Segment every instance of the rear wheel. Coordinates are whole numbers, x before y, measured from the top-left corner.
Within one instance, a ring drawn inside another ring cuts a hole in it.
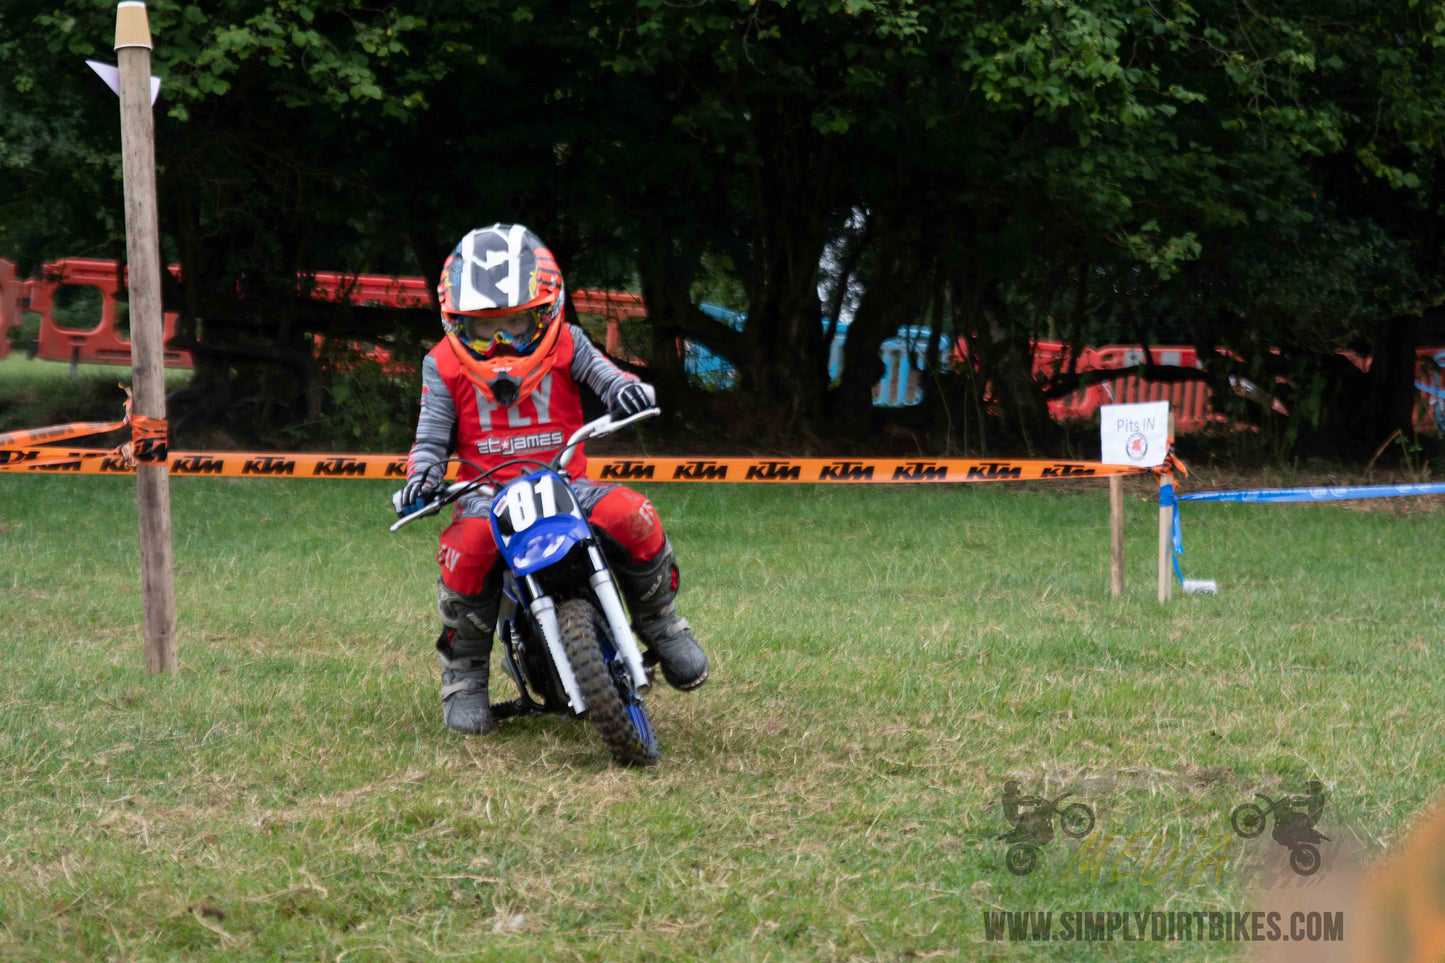
[[[1236,834],[1243,838],[1249,839],[1257,837],[1263,832],[1267,825],[1266,812],[1254,803],[1246,803],[1238,806],[1231,812],[1231,823]]]
[[[623,765],[654,765],[658,757],[658,744],[641,698],[635,691],[625,665],[616,654],[605,621],[592,603],[584,599],[568,599],[559,605],[558,618],[562,642],[586,705],[586,715],[607,746],[614,760]]]

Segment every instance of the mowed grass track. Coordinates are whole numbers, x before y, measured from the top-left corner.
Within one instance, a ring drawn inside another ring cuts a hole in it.
[[[1142,879],[1110,855],[1102,872],[1079,871],[1077,842],[1059,837],[1027,878],[1006,871],[1000,794],[1006,778],[1051,795],[1072,787],[1099,815],[1095,833],[1210,841],[1228,834],[1228,812],[1255,792],[1299,792],[1317,774],[1331,795],[1323,827],[1376,852],[1430,802],[1442,783],[1442,522],[1423,500],[1390,507],[1185,505],[1186,575],[1218,579],[1222,595],[1154,601],[1156,505],[1147,482],[1129,483],[1127,597],[1109,599],[1105,486],[649,486],[683,563],[681,607],[712,656],[712,681],[694,695],[661,690],[649,701],[664,753],[655,771],[617,770],[585,723],[553,719],[505,722],[498,738],[462,738],[441,730],[434,654],[435,519],[390,535],[389,486],[368,482],[172,479],[181,676],[154,680],[144,673],[133,482],[127,479],[0,476],[0,809],[0,956],[9,959],[659,959],[1158,958],[1159,943],[986,943],[985,910],[1251,909],[1242,861],[1273,844],[1235,845],[1229,865]],[[1172,959],[1229,957],[1239,945],[1191,942],[1166,948]]]

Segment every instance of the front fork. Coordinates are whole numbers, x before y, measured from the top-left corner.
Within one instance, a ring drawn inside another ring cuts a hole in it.
[[[634,687],[641,689],[649,684],[640,651],[635,640],[613,577],[595,543],[587,543],[586,547],[593,571],[587,580],[601,607],[616,649],[626,666]],[[572,711],[577,714],[584,712],[586,705],[562,643],[555,604],[531,575],[522,576],[519,592],[541,633]],[[504,617],[507,613],[505,607],[516,604],[509,597],[504,600]],[[520,667],[508,666],[515,679],[520,673]]]
[[[587,548],[594,570],[589,582],[606,618],[616,649],[626,665],[635,688],[641,689],[649,685],[641,654],[626,616],[616,584],[596,544],[589,544]]]
[[[582,714],[587,708],[561,639],[555,604],[549,595],[544,594],[532,575],[522,577],[526,595],[530,597],[528,606],[536,625],[538,625],[569,704],[575,714]]]

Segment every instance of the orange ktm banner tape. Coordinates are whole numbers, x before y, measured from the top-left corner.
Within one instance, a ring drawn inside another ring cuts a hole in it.
[[[406,457],[393,455],[215,452],[170,451],[166,463],[170,474],[175,476],[396,479],[404,482]],[[121,452],[101,449],[30,448],[0,449],[0,472],[26,472],[94,475],[121,475],[133,473],[134,468]]]
[[[0,434],[0,472],[23,461],[27,470],[37,470],[49,464],[60,468],[69,463],[71,454],[63,449],[48,447],[36,447],[48,442],[64,440],[118,430],[127,426],[127,421],[101,423],[103,422],[74,423]],[[121,450],[105,453],[125,456]]]
[[[1137,466],[1038,459],[880,459],[758,458],[734,457],[701,458],[641,457],[615,458],[590,456],[588,477],[598,481],[641,482],[840,483],[946,483],[1100,478],[1115,475],[1147,474]],[[178,476],[309,478],[405,479],[406,456],[366,454],[322,454],[259,452],[176,452],[169,452],[168,471]],[[0,450],[0,470],[95,475],[130,473],[134,468],[116,451],[25,447]]]
[[[131,414],[128,419],[132,430],[132,439],[130,450],[121,449],[123,454],[129,454],[132,460],[138,464],[158,465],[167,463],[168,456],[167,421],[163,419]]]
[[[922,482],[945,483],[1016,480],[1073,479],[1144,473],[1136,466],[1030,459],[885,459],[873,458],[839,459],[805,458],[685,458],[651,457],[606,459],[589,457],[589,477],[599,481],[647,481],[678,482],[701,481],[759,483],[913,483]]]
[[[23,448],[46,444],[52,442],[114,431],[124,427],[128,423],[124,420],[115,422],[92,422],[64,424],[35,429],[19,430],[0,434],[0,451],[16,448]]]
[[[0,433],[0,470],[13,466],[25,470],[36,470],[51,464],[58,470],[74,470],[73,459],[88,454],[119,457],[130,468],[136,464],[163,465],[167,459],[167,420],[135,414],[132,410],[133,398],[129,388],[120,384],[126,396],[124,420],[113,422],[81,422]],[[109,452],[84,449],[77,452],[42,446],[48,443],[116,431],[127,426],[131,428],[131,441]]]

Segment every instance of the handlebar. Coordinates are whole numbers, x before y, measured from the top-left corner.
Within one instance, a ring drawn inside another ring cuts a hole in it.
[[[605,415],[581,426],[571,437],[547,466],[559,472],[565,470],[577,447],[588,439],[608,435],[635,422],[661,414],[660,408],[652,407],[619,420],[614,421],[610,415]],[[414,520],[434,514],[469,492],[476,491],[488,497],[493,496],[498,488],[488,480],[489,472],[477,478],[462,482],[454,482],[447,486],[440,495],[421,507],[400,518],[389,527],[393,533]],[[393,509],[400,515],[406,506],[400,505],[401,490],[392,495]]]
[[[613,421],[610,415],[605,415],[580,427],[568,441],[554,461],[555,467],[560,470],[565,468],[570,461],[575,447],[590,438],[605,436],[635,422],[661,414],[660,408],[652,407],[636,413],[618,421]]]

